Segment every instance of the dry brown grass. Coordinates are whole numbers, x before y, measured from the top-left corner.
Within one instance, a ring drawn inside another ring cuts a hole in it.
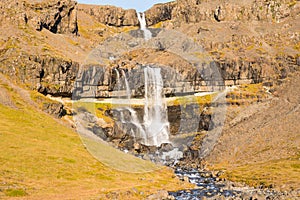
[[[299,86],[300,80],[299,71],[285,80],[284,83],[277,88],[277,97],[268,102],[245,106],[238,108],[229,106],[227,123],[216,147],[207,160],[212,164],[212,168],[217,169],[222,169],[226,171],[225,176],[230,179],[236,181],[242,181],[252,185],[259,185],[272,186],[281,190],[300,189],[300,184],[299,180],[300,174],[300,151],[299,146],[300,142],[299,123],[299,111],[300,95]],[[239,113],[231,118],[232,112],[236,112],[239,108]]]

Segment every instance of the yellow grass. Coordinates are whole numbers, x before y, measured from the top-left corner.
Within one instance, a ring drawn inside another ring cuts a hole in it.
[[[77,133],[70,129],[60,124],[49,116],[42,113],[26,103],[20,96],[10,90],[12,98],[16,103],[19,109],[13,109],[0,104],[0,199],[10,198],[13,196],[22,196],[26,199],[89,199],[114,197],[105,195],[113,192],[118,194],[121,199],[141,199],[153,192],[159,189],[175,190],[184,187],[173,175],[171,171],[165,168],[147,173],[130,173],[115,170],[111,167],[106,166],[97,160],[86,150]],[[121,165],[143,169],[153,169],[153,164],[142,161],[130,164],[135,158],[131,158],[127,160],[121,154],[115,155],[111,149],[94,145],[95,151],[111,159],[115,165]]]
[[[167,102],[168,106],[189,105],[187,104],[190,104],[195,103],[201,105],[208,104],[212,102],[214,98],[215,96],[216,98],[217,93],[213,93],[215,94],[211,94],[203,96],[193,96],[177,97]]]

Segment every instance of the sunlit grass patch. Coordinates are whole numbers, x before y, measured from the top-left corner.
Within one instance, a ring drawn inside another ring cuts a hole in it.
[[[129,154],[127,154],[110,146],[109,145],[102,141],[93,140],[88,137],[82,136],[82,140],[85,145],[92,155],[108,167],[110,167],[114,169],[122,171],[126,171],[134,173],[150,172],[151,171],[159,169],[160,167],[149,161],[146,161]]]
[[[9,197],[22,197],[27,195],[26,191],[23,189],[6,189],[4,192],[5,195]]]
[[[212,103],[214,99],[217,95],[217,93],[211,93],[213,94],[209,94],[201,96],[194,96],[194,95],[179,97],[175,97],[168,99],[167,100],[167,105],[170,106],[177,106],[182,105],[182,106],[191,104],[195,103],[196,104],[203,105]]]

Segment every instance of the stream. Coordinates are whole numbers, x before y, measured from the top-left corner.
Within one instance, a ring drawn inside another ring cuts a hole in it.
[[[241,192],[234,190],[225,189],[226,185],[216,177],[211,174],[213,173],[206,171],[199,171],[195,169],[185,170],[184,170],[180,168],[175,169],[175,173],[181,180],[188,181],[191,183],[196,185],[198,187],[195,189],[183,190],[175,192],[169,192],[170,195],[174,196],[176,200],[194,200],[201,199],[204,197],[222,196],[225,197],[237,197],[237,195]]]
[[[252,199],[250,200],[259,199],[286,199],[286,194],[281,192],[276,191],[268,188],[262,189],[251,187],[245,185],[240,183],[234,183],[220,178],[212,172],[208,171],[200,171],[196,169],[192,169],[184,170],[180,168],[175,168],[175,174],[183,181],[188,181],[191,183],[196,185],[196,188],[177,191],[175,192],[169,192],[169,195],[174,197],[177,200],[188,200],[211,199],[217,200],[220,199]]]

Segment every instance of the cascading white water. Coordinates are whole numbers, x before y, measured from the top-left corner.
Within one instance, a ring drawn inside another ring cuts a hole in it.
[[[118,93],[117,93],[119,100],[120,98],[120,91],[121,87],[120,78],[120,74],[118,70],[119,69],[114,69],[116,73],[116,77],[117,75],[116,79],[117,83],[116,81],[117,87],[117,89]]]
[[[148,146],[159,146],[164,143],[170,143],[169,138],[169,123],[167,117],[167,110],[166,105],[164,101],[163,94],[163,83],[160,71],[160,68],[155,68],[147,67],[144,69],[145,83],[145,101],[143,123],[139,121],[135,110],[128,106],[117,109],[120,113],[120,120],[122,124],[132,124],[136,127],[135,131],[131,130],[133,137],[140,139],[142,143]],[[126,88],[128,101],[130,99],[130,89],[128,81],[126,75],[124,71],[122,71]],[[120,76],[118,76],[119,72],[117,74],[118,81],[120,84]],[[124,116],[124,112],[129,112],[129,115]],[[120,87],[117,88],[120,90]],[[120,91],[117,92],[120,93]]]
[[[147,30],[147,25],[146,21],[145,12],[144,14],[143,12],[141,17],[141,13],[137,12],[137,16],[140,24],[140,28],[144,33],[144,39],[147,40],[151,39],[152,38],[152,34],[150,30],[148,28]]]
[[[129,85],[128,80],[126,76],[126,74],[124,70],[122,70],[122,74],[124,78],[125,85],[126,89],[126,95],[128,100],[130,100],[131,96],[131,91]]]
[[[163,96],[163,83],[161,75],[161,71],[160,68],[155,68],[147,67],[144,69],[145,83],[145,96],[144,119],[144,123],[145,131],[148,137],[149,143],[155,146],[159,146],[163,143],[169,143],[169,123],[167,117],[167,108]]]

